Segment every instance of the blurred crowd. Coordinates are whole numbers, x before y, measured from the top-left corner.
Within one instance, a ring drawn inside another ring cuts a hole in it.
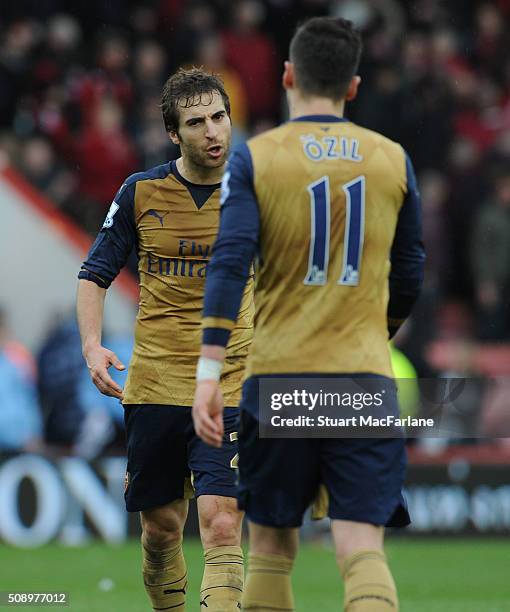
[[[510,337],[510,0],[239,0],[93,0],[69,3],[57,0],[41,0],[37,3],[21,1],[1,6],[0,20],[0,156],[9,161],[58,208],[93,235],[100,226],[115,192],[129,173],[156,165],[179,155],[165,134],[159,108],[160,91],[166,78],[179,66],[203,65],[222,75],[232,100],[235,143],[287,118],[279,80],[289,40],[297,23],[311,15],[337,15],[352,19],[363,32],[365,48],[361,67],[362,85],[358,99],[347,107],[348,118],[401,142],[415,163],[422,195],[424,232],[427,251],[426,287],[412,319],[397,339],[421,377],[444,372],[485,376],[510,374],[510,353],[499,346]],[[39,370],[55,377],[41,356]]]
[[[0,453],[20,451],[46,453],[51,455],[74,454],[90,460],[109,449],[115,452],[124,449],[123,422],[123,409],[118,399],[101,395],[91,381],[87,367],[82,357],[79,331],[74,313],[63,313],[55,318],[53,324],[39,350],[34,356],[20,343],[12,335],[7,314],[0,308]],[[124,363],[128,363],[132,352],[132,338],[106,334],[103,342],[114,351]],[[123,387],[127,373],[114,371],[111,376]]]

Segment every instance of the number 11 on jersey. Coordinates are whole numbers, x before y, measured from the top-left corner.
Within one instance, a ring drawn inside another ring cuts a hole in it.
[[[310,195],[311,219],[311,234],[308,271],[304,280],[305,285],[324,285],[327,281],[327,272],[329,259],[330,225],[330,187],[329,176],[325,176],[308,186],[308,191]],[[359,176],[342,186],[346,200],[343,265],[337,284],[352,286],[357,286],[359,282],[364,233],[365,193],[365,176]]]

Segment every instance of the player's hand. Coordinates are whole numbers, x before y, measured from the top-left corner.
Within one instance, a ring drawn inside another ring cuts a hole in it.
[[[224,406],[222,393],[218,382],[213,380],[203,380],[197,382],[192,413],[196,433],[203,441],[212,446],[217,447],[221,447],[224,432],[223,411]]]
[[[119,371],[125,370],[125,366],[113,352],[99,345],[87,350],[84,355],[91,378],[95,385],[102,394],[122,399],[123,397],[123,390],[111,377],[108,372],[108,368],[112,366]]]

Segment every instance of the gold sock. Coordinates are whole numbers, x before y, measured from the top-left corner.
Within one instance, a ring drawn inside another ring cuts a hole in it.
[[[254,612],[294,612],[294,602],[291,581],[291,575],[293,560],[283,555],[273,554],[262,554],[250,553],[246,586],[242,603],[242,610]]]
[[[160,550],[148,549],[142,542],[143,558],[143,577],[145,588],[154,610],[163,610],[171,608],[173,612],[183,612],[185,608],[185,601],[187,582],[187,573],[185,560],[183,555],[182,541],[171,547]]]
[[[240,605],[244,581],[244,569],[243,552],[240,546],[220,546],[207,549],[204,553],[205,563],[200,595],[200,609],[209,612],[232,612],[240,610]]]
[[[344,604],[344,612],[398,612],[399,608],[398,599],[395,584],[383,552],[375,550],[365,550],[355,553],[347,558],[342,567],[342,573],[345,585]]]

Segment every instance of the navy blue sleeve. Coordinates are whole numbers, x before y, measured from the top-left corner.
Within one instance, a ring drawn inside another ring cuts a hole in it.
[[[92,281],[102,288],[108,288],[125,264],[130,253],[137,241],[136,225],[134,215],[134,195],[137,181],[129,181],[121,186],[112,203],[103,225],[90,250],[87,258],[78,274],[78,278]]]
[[[419,295],[423,281],[424,275],[425,252],[422,238],[421,203],[414,170],[409,158],[406,154],[407,192],[399,214],[396,231],[391,251],[391,270],[389,280],[390,295],[388,309],[388,326],[391,338],[395,333],[409,315]]]
[[[233,152],[222,183],[220,222],[219,231],[207,270],[207,275],[203,316],[203,343],[226,346],[231,332],[235,324],[246,283],[250,275],[252,263],[258,249],[259,239],[259,211],[253,185],[253,169],[250,151],[246,145],[242,145]]]

